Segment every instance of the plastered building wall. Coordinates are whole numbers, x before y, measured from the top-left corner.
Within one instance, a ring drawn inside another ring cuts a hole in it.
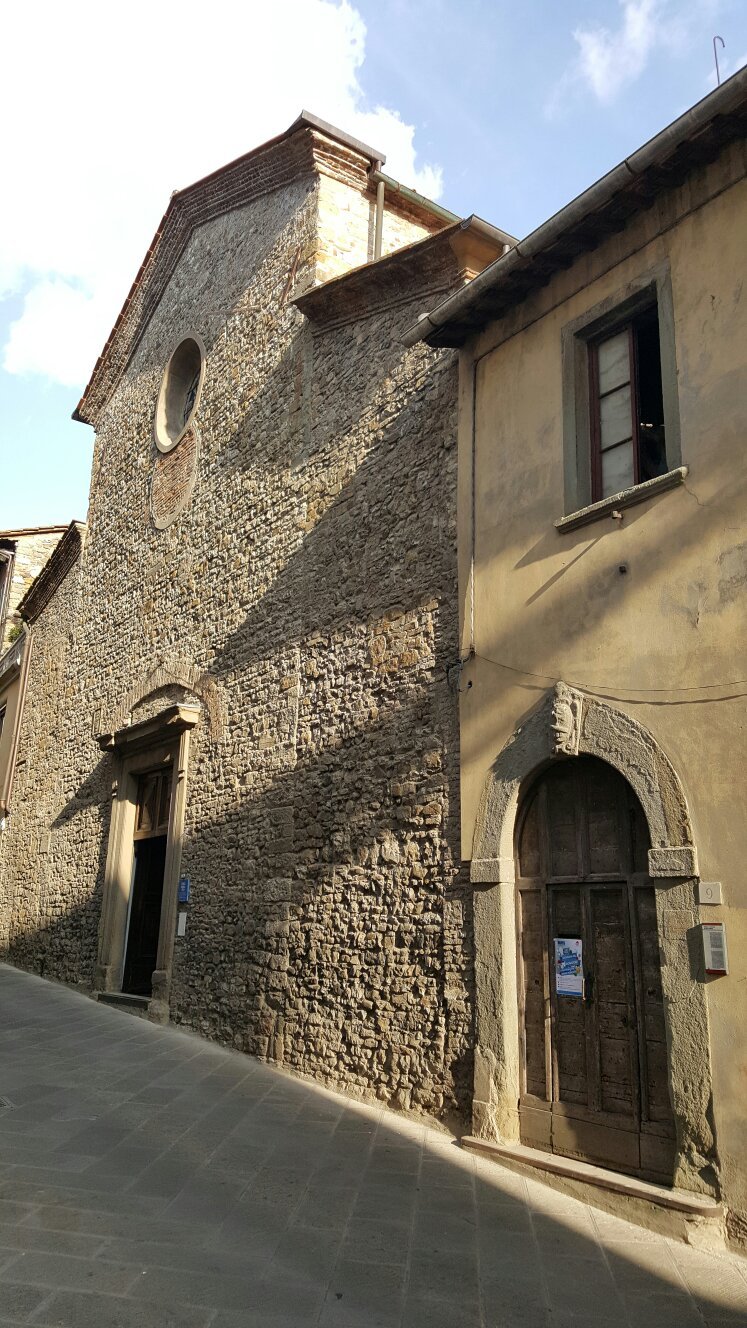
[[[470,1077],[469,903],[459,865],[458,716],[448,671],[458,652],[456,597],[456,359],[451,353],[402,349],[398,334],[413,320],[422,295],[416,280],[400,291],[396,309],[376,309],[331,328],[311,325],[290,301],[291,292],[315,280],[326,259],[339,268],[339,193],[312,173],[195,229],[102,419],[96,439],[86,545],[81,558],[77,633],[61,639],[59,626],[78,587],[72,572],[37,625],[41,670],[49,637],[59,655],[56,689],[34,672],[21,742],[28,768],[6,840],[0,906],[10,959],[48,975],[90,985],[94,975],[114,764],[94,737],[185,698],[204,707],[190,747],[182,869],[191,879],[186,936],[176,942],[170,997],[171,1019],[333,1083],[434,1114],[466,1108]],[[190,330],[205,342],[207,367],[197,416],[198,454],[192,495],[174,524],[156,531],[150,516],[150,485],[157,462],[152,420],[163,370],[173,346]],[[343,261],[355,267],[367,259],[368,227]],[[458,282],[456,261],[448,256],[437,279]],[[409,242],[424,232],[404,217],[400,232]],[[201,679],[192,692],[180,680]]]
[[[559,677],[630,715],[653,734],[675,768],[687,796],[702,879],[722,882],[724,906],[700,909],[701,921],[725,921],[731,973],[707,981],[716,1131],[724,1196],[743,1235],[747,1199],[745,1084],[747,1080],[747,887],[744,876],[747,836],[740,811],[747,761],[743,654],[747,573],[744,446],[747,433],[744,357],[747,334],[742,237],[747,217],[744,146],[736,145],[638,218],[474,340],[464,353],[460,454],[460,572],[463,650],[474,632],[475,658],[467,667],[461,705],[463,854],[470,857],[478,803],[492,761]],[[564,514],[562,328],[661,263],[671,268],[682,458],[689,471],[684,485],[623,512],[622,522],[608,517],[561,535],[553,525]],[[477,361],[475,437],[476,496],[474,542],[471,521],[472,428],[470,380]],[[472,548],[475,556],[474,616],[470,615],[469,577]]]

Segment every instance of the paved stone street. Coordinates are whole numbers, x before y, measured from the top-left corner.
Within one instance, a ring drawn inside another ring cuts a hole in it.
[[[99,1328],[422,1328],[490,1328],[619,1325],[683,1328],[747,1323],[747,1261],[729,1253],[710,1254],[652,1235],[460,1151],[449,1137],[377,1107],[364,1106],[171,1028],[159,1028],[29,975],[0,966],[0,1092],[12,1105],[0,1107],[0,1323]]]

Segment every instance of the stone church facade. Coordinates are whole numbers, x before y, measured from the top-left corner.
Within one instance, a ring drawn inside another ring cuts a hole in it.
[[[381,156],[304,114],[285,135],[174,197],[77,410],[97,432],[87,526],[71,526],[45,584],[32,588],[22,607],[32,645],[12,808],[0,845],[0,940],[10,961],[177,1023],[317,1078],[433,1114],[466,1110],[470,1091],[471,959],[469,893],[459,854],[456,482],[457,367],[453,353],[402,347],[401,335],[426,301],[440,298],[502,252],[507,236],[473,219],[463,223],[383,177]],[[135,917],[137,890],[159,893],[154,924]],[[157,787],[162,809],[144,830],[148,798]],[[154,952],[132,954],[141,922]]]

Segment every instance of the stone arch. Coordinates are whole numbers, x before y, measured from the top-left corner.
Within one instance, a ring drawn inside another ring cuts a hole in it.
[[[473,881],[513,879],[514,828],[520,795],[527,779],[555,757],[582,754],[597,756],[619,770],[636,792],[648,823],[652,847],[649,856],[649,872],[652,877],[698,877],[698,866],[690,815],[682,785],[670,761],[647,729],[628,715],[560,682],[539,708],[518,728],[498,755],[485,784],[475,826],[471,875]]]
[[[117,709],[111,728],[113,732],[128,725],[131,721],[133,711],[144,704],[152,695],[170,688],[179,687],[197,696],[204,705],[207,716],[210,735],[214,740],[219,740],[223,735],[225,728],[225,718],[221,694],[217,683],[207,671],[202,671],[186,659],[174,656],[165,659],[151,670],[145,679],[138,682],[122,699]]]
[[[632,717],[560,682],[502,748],[488,774],[476,820],[471,868],[474,897],[476,1019],[473,1130],[476,1136],[518,1142],[519,1052],[514,837],[521,796],[535,775],[552,761],[582,754],[598,757],[618,770],[637,794],[648,823],[650,835],[649,872],[656,886],[657,914],[666,1013],[670,1092],[677,1131],[676,1185],[695,1191],[718,1192],[718,1163],[713,1125],[709,1030],[699,942],[699,918],[694,889],[698,874],[697,853],[686,799],[678,774],[652,735]]]

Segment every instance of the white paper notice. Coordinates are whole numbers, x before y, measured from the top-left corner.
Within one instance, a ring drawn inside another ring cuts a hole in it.
[[[554,938],[556,989],[557,995],[565,995],[579,997],[583,995],[582,939]]]

